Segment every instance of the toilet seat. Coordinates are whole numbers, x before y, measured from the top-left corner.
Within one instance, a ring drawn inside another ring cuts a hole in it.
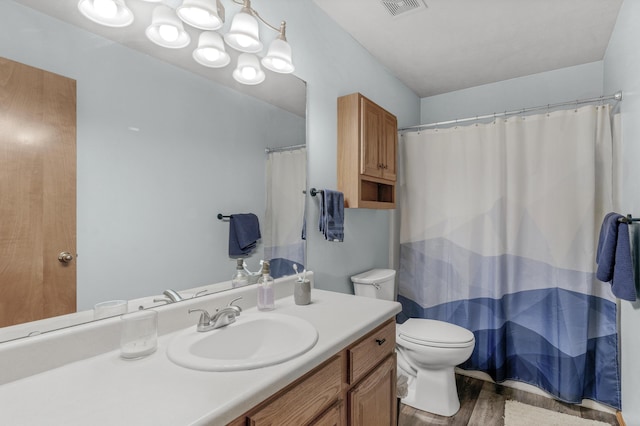
[[[397,336],[399,340],[403,340],[418,345],[445,348],[461,348],[470,346],[475,344],[475,339],[472,332],[462,327],[446,322],[435,320],[411,318],[397,328]]]

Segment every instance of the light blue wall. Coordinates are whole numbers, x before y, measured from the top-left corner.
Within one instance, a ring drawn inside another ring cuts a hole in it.
[[[421,98],[421,124],[425,124],[478,116],[486,115],[530,107],[534,107],[594,97],[602,96],[603,65],[600,61],[592,63],[526,76],[425,98]]]
[[[624,98],[619,107],[622,124],[622,189],[621,206],[623,214],[631,213],[635,217],[640,215],[640,152],[640,27],[640,2],[636,0],[625,0],[619,13],[618,19],[604,59],[604,88],[608,91],[622,90]],[[628,426],[640,426],[640,339],[638,331],[640,323],[640,302],[632,303],[621,301],[622,391],[622,414]]]

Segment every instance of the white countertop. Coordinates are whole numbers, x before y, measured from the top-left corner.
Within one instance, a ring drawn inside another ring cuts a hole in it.
[[[312,349],[297,358],[277,365],[253,370],[232,372],[206,372],[187,369],[172,363],[166,356],[167,346],[177,331],[158,336],[158,351],[144,359],[129,361],[121,359],[117,349],[64,365],[0,385],[0,425],[171,425],[225,425],[299,377],[317,366],[400,311],[399,303],[365,298],[313,289],[311,305],[295,306],[292,296],[277,299],[275,312],[299,317],[308,321],[318,329],[319,339]],[[192,316],[194,329],[198,318]],[[12,365],[2,365],[2,369],[10,369]],[[255,306],[245,311],[255,311]]]

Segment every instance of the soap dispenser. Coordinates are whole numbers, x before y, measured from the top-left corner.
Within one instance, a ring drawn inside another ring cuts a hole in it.
[[[248,276],[244,269],[244,260],[240,258],[237,261],[236,271],[231,281],[232,285],[232,288],[236,288],[245,286],[249,284]]]
[[[257,288],[258,297],[257,304],[257,308],[260,310],[271,310],[275,309],[274,285],[274,281],[270,274],[270,269],[269,262],[264,261],[262,267],[262,276],[258,279]]]

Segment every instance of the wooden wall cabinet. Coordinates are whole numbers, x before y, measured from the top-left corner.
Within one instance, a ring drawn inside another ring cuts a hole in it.
[[[395,186],[397,171],[397,121],[396,117],[359,93],[338,97],[338,190],[345,194],[345,207],[356,208],[391,209],[395,208],[396,195]]]
[[[280,391],[266,401],[232,422],[228,426],[383,426],[397,426],[395,332],[395,320],[390,320],[378,328],[339,353],[286,388]]]

